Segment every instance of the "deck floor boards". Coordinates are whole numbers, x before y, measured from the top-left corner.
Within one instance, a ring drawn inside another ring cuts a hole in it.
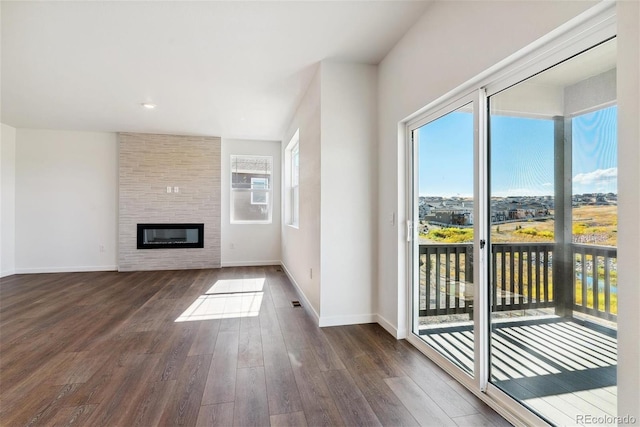
[[[590,328],[588,323],[580,323],[559,318],[531,318],[515,322],[494,322],[491,337],[492,365],[492,382],[512,396],[528,405],[544,417],[559,424],[567,423],[577,425],[577,415],[616,416],[616,386],[617,346],[613,331],[609,334]],[[469,373],[473,368],[473,354],[467,351],[473,343],[473,333],[471,326],[457,325],[449,328],[445,326],[423,330],[421,336],[429,344],[457,363]],[[459,346],[454,345],[454,339],[458,340]]]

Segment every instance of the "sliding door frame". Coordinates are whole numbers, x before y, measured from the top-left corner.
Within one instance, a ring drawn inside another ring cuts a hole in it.
[[[489,284],[490,276],[489,201],[488,97],[616,36],[615,2],[602,2],[460,86],[432,102],[408,118],[403,122],[405,138],[404,142],[407,170],[406,182],[407,220],[407,282],[408,287],[407,314],[408,333],[407,340],[482,400],[515,425],[538,425],[547,423],[490,382],[490,305]],[[412,222],[417,216],[416,192],[417,188],[417,141],[413,140],[413,131],[469,103],[473,105],[474,117],[474,308],[474,377],[469,375],[444,356],[426,344],[414,331],[418,302],[414,290],[414,282],[417,278],[417,262],[413,260],[417,255],[417,231]]]
[[[428,357],[438,360],[439,364],[460,381],[482,391],[486,389],[488,376],[487,365],[480,362],[482,353],[488,349],[488,340],[486,334],[482,334],[481,327],[487,327],[489,319],[487,312],[488,295],[486,281],[489,276],[484,266],[488,264],[484,261],[488,248],[486,241],[487,227],[483,226],[486,222],[488,211],[486,200],[486,156],[487,150],[482,145],[485,140],[486,127],[483,123],[483,119],[486,115],[486,97],[483,89],[476,89],[409,121],[406,125],[408,168],[408,181],[410,185],[407,210],[411,215],[407,223],[408,264],[407,268],[411,275],[409,291],[410,304],[408,324],[410,325],[409,341],[416,345],[415,339],[419,341],[422,352],[429,352]],[[465,106],[471,106],[473,117],[473,168],[474,232],[473,249],[474,269],[473,278],[474,312],[474,372],[472,377],[431,347],[425,344],[415,333],[418,315],[418,305],[417,284],[419,280],[418,263],[418,243],[416,222],[418,217],[418,190],[418,143],[417,132],[421,127],[433,122]]]

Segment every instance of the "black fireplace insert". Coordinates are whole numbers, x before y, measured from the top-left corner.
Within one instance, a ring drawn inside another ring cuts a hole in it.
[[[204,248],[204,224],[183,223],[181,224],[137,224],[137,249],[143,249],[192,248]]]

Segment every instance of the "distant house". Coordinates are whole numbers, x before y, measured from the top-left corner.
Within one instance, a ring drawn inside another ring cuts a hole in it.
[[[473,214],[471,210],[467,208],[457,207],[449,207],[445,208],[440,208],[435,210],[424,218],[428,221],[444,224],[463,226],[473,225]]]

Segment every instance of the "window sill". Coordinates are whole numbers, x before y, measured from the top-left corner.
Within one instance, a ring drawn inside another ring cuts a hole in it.
[[[271,220],[267,221],[230,221],[230,224],[233,225],[265,225],[272,224]]]

